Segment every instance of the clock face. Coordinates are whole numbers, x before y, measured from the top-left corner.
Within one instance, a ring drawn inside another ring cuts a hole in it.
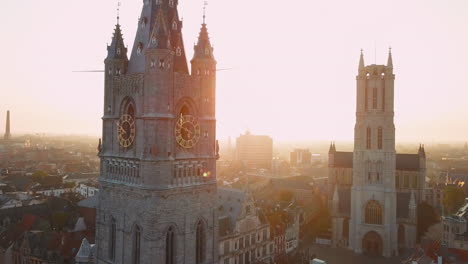
[[[176,124],[175,131],[176,140],[178,144],[182,147],[187,149],[192,148],[196,145],[200,137],[200,126],[195,118],[189,115],[181,115]]]
[[[125,148],[131,147],[133,143],[135,138],[135,123],[134,118],[130,115],[124,114],[126,115],[122,115],[119,121],[117,126],[118,128],[118,134],[119,142],[120,146],[121,146]]]

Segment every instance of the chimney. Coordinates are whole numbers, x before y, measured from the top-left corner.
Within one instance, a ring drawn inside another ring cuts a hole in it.
[[[11,138],[10,127],[10,111],[7,111],[6,126],[6,128],[4,138],[5,140],[9,140]]]

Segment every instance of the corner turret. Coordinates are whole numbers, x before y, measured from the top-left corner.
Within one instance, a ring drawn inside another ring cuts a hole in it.
[[[122,32],[119,23],[117,23],[114,32],[112,39],[111,45],[107,46],[107,56],[105,60],[106,75],[110,76],[121,75],[126,73],[128,65],[127,48],[125,47]]]

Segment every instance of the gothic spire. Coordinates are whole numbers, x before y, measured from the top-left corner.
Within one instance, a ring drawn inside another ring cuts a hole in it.
[[[392,50],[391,52],[392,48],[389,48],[389,53],[388,58],[387,67],[392,68],[393,68],[392,52]]]
[[[177,8],[178,4],[178,0],[160,0],[156,1],[152,0],[143,5],[142,13],[141,14],[129,64],[129,73],[145,72],[145,49],[157,48],[158,49],[170,49],[175,53],[174,66],[174,71],[184,73],[188,73],[188,69],[182,35],[182,21],[180,20]]]
[[[214,60],[213,48],[210,42],[210,41],[206,23],[203,23],[201,29],[198,39],[197,43],[194,47],[194,55],[192,61],[198,59],[202,59]]]
[[[361,48],[361,52],[359,64],[359,70],[360,70],[364,69],[365,65],[364,62],[364,58],[363,51]]]
[[[124,44],[123,36],[120,25],[121,24],[117,23],[114,31],[111,44],[107,48],[108,53],[107,55],[107,59],[122,59],[128,61],[127,53],[127,49]]]

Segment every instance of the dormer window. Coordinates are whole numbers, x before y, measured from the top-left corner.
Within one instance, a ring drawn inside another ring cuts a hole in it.
[[[141,24],[141,28],[145,28],[147,23],[147,19],[145,16],[143,19],[142,17]]]
[[[151,42],[153,45],[157,45],[157,38],[156,37],[152,37]]]
[[[177,56],[181,56],[182,55],[181,50],[181,49],[182,48],[178,47],[177,46],[176,53]]]
[[[143,44],[141,42],[138,44],[137,51],[137,55],[140,55],[142,52],[143,48]]]
[[[121,48],[117,48],[117,55],[121,55]]]
[[[209,55],[210,53],[209,49],[207,47],[205,50],[205,55]]]
[[[172,29],[175,30],[179,29],[178,28],[177,22],[175,20],[172,25]]]

